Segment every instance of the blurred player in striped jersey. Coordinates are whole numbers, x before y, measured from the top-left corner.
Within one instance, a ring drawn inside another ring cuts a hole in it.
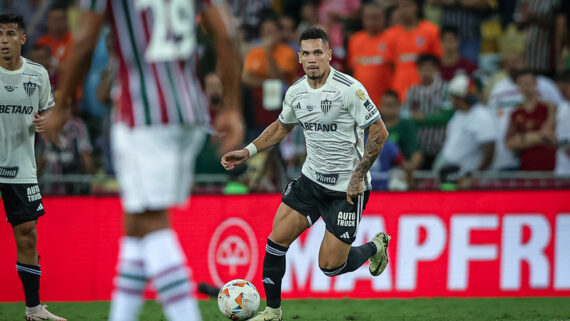
[[[116,40],[115,51],[119,66],[118,78],[120,85],[114,98],[116,111],[112,134],[113,156],[121,191],[122,206],[126,214],[126,236],[121,239],[118,269],[109,319],[113,321],[136,320],[142,301],[142,295],[147,281],[152,282],[168,320],[201,320],[196,300],[191,295],[191,286],[183,252],[176,235],[169,227],[168,208],[184,202],[189,195],[195,158],[201,147],[210,120],[206,101],[195,73],[196,59],[196,17],[200,12],[203,26],[213,37],[218,60],[218,68],[224,83],[224,111],[216,123],[217,130],[233,141],[222,142],[222,149],[234,148],[242,142],[243,135],[239,91],[239,61],[234,49],[232,31],[224,6],[211,4],[207,1],[177,0],[93,0],[81,2],[83,12],[70,57],[65,64],[56,101],[60,103],[48,120],[46,132],[50,138],[59,131],[69,112],[69,106],[65,104],[88,70],[91,54],[97,42],[100,29],[108,16]]]

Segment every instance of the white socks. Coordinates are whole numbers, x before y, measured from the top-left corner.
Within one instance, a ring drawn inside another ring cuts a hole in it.
[[[140,239],[126,236],[121,239],[119,257],[118,270],[115,279],[115,288],[112,299],[109,321],[130,321],[137,320],[139,311],[143,301],[142,295],[146,284],[146,276],[144,266],[142,247]]]
[[[141,243],[144,260],[146,274],[156,290],[159,300],[162,304],[165,315],[171,321],[200,321],[201,319],[197,302],[192,296],[191,287],[188,270],[185,265],[186,259],[175,234],[172,230],[166,229],[151,233],[142,238]]]

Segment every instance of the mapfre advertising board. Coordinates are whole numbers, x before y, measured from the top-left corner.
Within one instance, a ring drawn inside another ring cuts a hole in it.
[[[380,277],[370,277],[367,265],[352,273],[332,278],[326,277],[318,268],[318,252],[325,228],[321,219],[289,248],[287,255],[287,272],[283,281],[283,297],[288,298],[320,297],[325,298],[352,297],[359,298],[430,297],[570,296],[570,191],[519,191],[515,192],[470,192],[372,193],[359,228],[355,245],[364,243],[380,230],[392,235],[389,251],[389,266]],[[117,198],[75,197],[43,199],[47,214],[38,223],[40,262],[43,270],[41,289],[42,300],[106,300],[110,298],[122,225],[120,204]],[[261,272],[266,240],[271,228],[273,216],[280,202],[280,195],[250,195],[246,196],[194,196],[187,207],[173,210],[173,225],[186,252],[194,281],[220,285],[232,279],[243,278],[253,281],[263,295]],[[0,301],[23,301],[23,293],[15,268],[15,246],[9,224],[0,225],[0,285]]]

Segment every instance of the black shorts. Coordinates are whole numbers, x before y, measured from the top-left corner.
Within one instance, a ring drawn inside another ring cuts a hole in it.
[[[370,195],[370,191],[367,191],[353,200],[354,205],[349,204],[346,199],[346,192],[331,191],[312,181],[302,174],[299,178],[290,182],[285,189],[282,195],[282,202],[305,216],[311,225],[322,217],[326,225],[327,230],[343,242],[350,244],[354,242],[360,221],[362,217],[362,212],[366,205]]]
[[[10,184],[0,183],[0,192],[2,193],[2,197],[6,214],[7,220],[13,227],[23,223],[36,220],[45,213],[43,206],[38,184]]]

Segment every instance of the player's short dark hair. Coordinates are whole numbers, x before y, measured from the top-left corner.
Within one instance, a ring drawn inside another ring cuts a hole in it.
[[[383,96],[390,96],[394,98],[400,103],[399,99],[399,95],[398,94],[395,90],[391,89],[387,89],[383,94]]]
[[[0,25],[9,24],[17,24],[18,28],[22,30],[25,30],[25,26],[23,17],[22,15],[14,14],[0,14]]]
[[[532,69],[526,68],[515,71],[513,74],[513,81],[515,81],[516,82],[520,77],[528,75],[533,75],[531,76],[536,77],[536,74],[534,70]]]
[[[445,34],[452,34],[455,38],[459,39],[459,32],[457,27],[450,25],[446,25],[442,27],[440,33],[440,37],[441,39],[444,35]]]
[[[423,54],[419,55],[416,61],[416,63],[418,66],[423,64],[426,63],[431,63],[437,66],[439,65],[439,61],[440,62],[438,57],[432,54]]]
[[[304,40],[317,39],[321,39],[323,43],[328,43],[328,37],[326,33],[321,29],[317,27],[310,27],[303,32],[300,37],[300,42]]]

